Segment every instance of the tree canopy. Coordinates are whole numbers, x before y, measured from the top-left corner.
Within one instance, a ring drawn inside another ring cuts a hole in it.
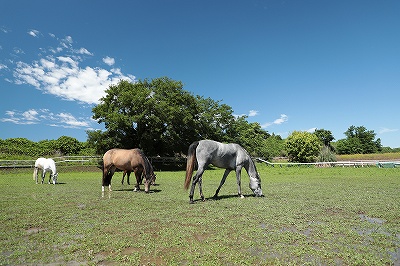
[[[235,117],[231,107],[218,101],[192,94],[184,89],[182,82],[165,77],[150,80],[140,80],[134,83],[122,80],[118,84],[110,86],[106,91],[106,96],[100,99],[100,103],[92,109],[94,119],[105,124],[106,131],[88,131],[88,144],[96,148],[99,155],[107,150],[115,147],[124,148],[142,148],[148,156],[174,156],[178,154],[186,154],[189,145],[195,140],[208,139],[224,142],[235,142],[245,147],[254,155],[261,156],[265,153],[261,142],[270,136],[258,123],[248,123],[245,117]]]
[[[336,149],[339,154],[367,154],[374,153],[378,152],[382,150],[381,140],[379,138],[375,140],[376,133],[372,130],[368,130],[363,126],[354,127],[352,124],[344,134],[346,135],[346,139],[341,139],[336,142]]]

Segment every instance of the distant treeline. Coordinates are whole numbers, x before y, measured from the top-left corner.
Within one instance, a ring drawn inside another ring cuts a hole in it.
[[[32,141],[25,138],[9,138],[4,140],[0,139],[0,159],[30,159],[40,157],[50,157],[68,155],[83,155],[90,156],[95,155],[95,149],[88,147],[87,142],[81,142],[74,138],[66,136],[62,136],[56,140],[44,140],[37,142]]]

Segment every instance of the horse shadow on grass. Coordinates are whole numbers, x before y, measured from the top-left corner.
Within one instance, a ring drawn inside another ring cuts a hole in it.
[[[138,193],[142,193],[146,192],[142,189],[138,191],[133,191],[133,188],[122,188],[118,189],[113,189],[113,191],[120,192],[128,191]],[[158,193],[163,191],[159,189],[150,189],[148,193],[150,194],[153,193]]]
[[[233,198],[237,198],[240,199],[240,196],[236,194],[233,194],[229,195],[219,195],[216,199],[214,196],[208,197],[205,198],[205,201],[217,201],[227,199]],[[253,194],[243,194],[244,198],[257,197]],[[200,198],[192,200],[196,203],[197,202],[202,202],[202,199]]]

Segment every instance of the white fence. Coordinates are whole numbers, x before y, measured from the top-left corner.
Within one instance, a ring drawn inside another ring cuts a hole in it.
[[[288,167],[293,166],[305,166],[328,167],[367,167],[374,166],[382,168],[389,168],[400,167],[400,161],[386,161],[368,160],[348,161],[326,162],[304,163],[290,163],[292,162],[284,163],[274,163],[264,160],[260,158],[257,158],[257,160],[273,167],[276,166],[281,166],[279,167],[286,166]]]
[[[264,160],[260,158],[256,158],[259,162],[263,162],[272,167],[277,166],[281,167],[285,166],[289,167],[294,166],[305,166],[328,167],[369,167],[374,166],[382,168],[387,168],[400,167],[400,161],[388,161],[368,160],[348,161],[326,162],[304,163],[275,163]],[[99,162],[102,158],[99,156],[65,156],[61,157],[57,157],[53,158],[56,164],[61,165],[67,165],[70,163],[74,165],[78,164],[92,166],[98,166]],[[0,160],[0,168],[33,168],[36,160]],[[186,159],[185,158],[165,157],[149,157],[150,163],[172,164],[185,163]]]
[[[53,157],[53,159],[57,165],[67,165],[71,164],[74,165],[78,165],[99,166],[99,162],[102,160],[102,156],[64,156],[60,157]],[[35,160],[0,160],[0,168],[34,168]],[[173,164],[179,164],[186,163],[186,158],[168,157],[149,157],[150,163]]]
[[[101,157],[97,156],[65,156],[61,157],[56,157],[52,158],[55,162],[57,164],[66,164],[70,163],[86,165],[92,165],[97,166],[99,160],[101,160]],[[35,162],[37,160],[0,160],[0,168],[34,168]]]

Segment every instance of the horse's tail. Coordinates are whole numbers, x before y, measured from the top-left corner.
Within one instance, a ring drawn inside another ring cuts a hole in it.
[[[189,187],[192,176],[196,161],[196,150],[199,144],[199,141],[195,141],[197,142],[194,142],[189,146],[187,158],[186,175],[184,186],[185,189],[187,190]]]

